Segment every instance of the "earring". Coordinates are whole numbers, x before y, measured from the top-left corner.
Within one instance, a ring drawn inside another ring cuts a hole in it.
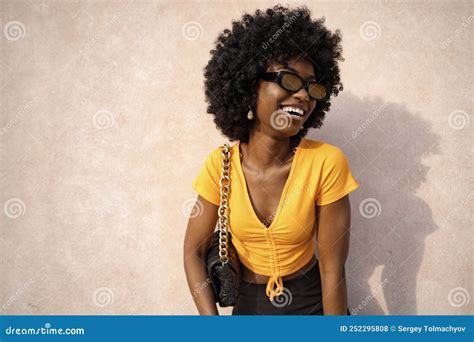
[[[254,116],[254,114],[250,106],[249,107],[249,111],[247,115],[247,117],[249,120],[253,120]]]

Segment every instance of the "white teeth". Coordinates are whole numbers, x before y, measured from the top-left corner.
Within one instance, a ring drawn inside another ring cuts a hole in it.
[[[305,113],[305,111],[299,108],[295,107],[288,106],[285,106],[281,107],[282,110],[290,114],[296,114],[300,116],[303,116]]]

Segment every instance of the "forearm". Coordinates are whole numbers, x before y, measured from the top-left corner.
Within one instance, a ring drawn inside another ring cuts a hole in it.
[[[343,271],[340,272],[321,272],[322,295],[323,299],[323,307],[324,315],[347,315],[347,288],[345,276]]]
[[[219,315],[216,304],[215,303],[214,296],[203,258],[194,253],[189,255],[185,255],[184,267],[189,288],[196,306],[200,315]]]

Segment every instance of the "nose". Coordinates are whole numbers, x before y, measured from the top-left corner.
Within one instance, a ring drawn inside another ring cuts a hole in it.
[[[309,95],[305,87],[302,87],[299,91],[293,94],[293,95],[302,101],[309,101],[310,99]]]

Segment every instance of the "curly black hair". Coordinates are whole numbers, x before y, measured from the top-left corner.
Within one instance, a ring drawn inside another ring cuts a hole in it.
[[[239,140],[245,143],[249,138],[249,132],[255,120],[247,120],[248,108],[256,103],[259,80],[258,74],[265,71],[274,61],[285,66],[291,58],[305,56],[314,66],[317,81],[326,86],[328,96],[323,100],[318,101],[314,110],[306,121],[303,127],[295,137],[300,138],[305,136],[309,128],[321,128],[325,116],[325,112],[329,110],[331,93],[336,97],[343,88],[339,73],[338,60],[343,61],[340,30],[338,29],[333,33],[324,26],[325,16],[315,21],[310,18],[310,11],[306,6],[290,9],[279,4],[264,11],[256,10],[254,15],[244,13],[240,21],[232,20],[232,30],[224,29],[217,38],[215,49],[210,50],[211,58],[204,69],[205,85],[205,99],[208,104],[207,113],[214,115],[214,123],[230,141]]]

